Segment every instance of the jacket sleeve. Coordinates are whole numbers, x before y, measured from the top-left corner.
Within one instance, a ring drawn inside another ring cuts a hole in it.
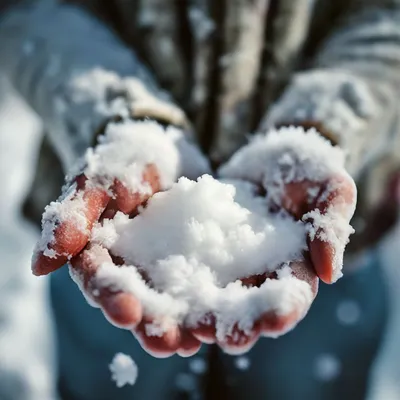
[[[349,172],[355,176],[371,161],[385,154],[398,152],[400,131],[398,99],[400,83],[400,0],[387,0],[361,1],[355,0],[336,28],[323,44],[308,70],[298,72],[294,76],[285,92],[264,119],[261,125],[262,129],[275,125],[294,124],[316,127],[331,140],[344,148],[348,155],[347,165]]]
[[[152,76],[132,51],[124,46],[106,26],[80,8],[51,0],[43,0],[35,2],[29,2],[13,8],[6,13],[0,22],[0,70],[5,73],[14,86],[43,120],[52,142],[65,168],[69,168],[93,141],[96,132],[109,118],[130,116],[138,118],[153,118],[174,125],[183,126],[187,123],[183,112],[173,104],[168,96],[158,88]]]

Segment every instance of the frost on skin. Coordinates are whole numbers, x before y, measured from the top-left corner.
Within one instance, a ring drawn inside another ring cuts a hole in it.
[[[120,388],[127,384],[134,385],[137,379],[138,373],[138,368],[136,364],[131,357],[125,354],[121,353],[117,353],[114,357],[111,364],[109,366],[112,375],[112,379],[116,382],[117,387]]]
[[[345,157],[342,149],[333,146],[313,129],[306,131],[299,127],[289,127],[270,131],[266,134],[259,134],[251,142],[236,153],[219,171],[222,177],[242,179],[259,184],[264,189],[271,204],[283,208],[305,222],[312,246],[318,247],[312,255],[318,254],[321,265],[327,263],[332,266],[331,271],[318,273],[323,280],[330,283],[337,280],[341,275],[344,249],[353,230],[349,223],[355,209],[356,197],[355,184],[344,168]],[[319,265],[314,265],[317,270]]]
[[[116,268],[111,262],[102,263],[95,276],[95,286],[132,294],[139,299],[145,316],[151,316],[150,328],[145,325],[146,334],[160,336],[174,325],[196,328],[199,323],[208,324],[214,321],[216,341],[228,352],[242,352],[248,350],[254,342],[246,347],[240,332],[250,333],[259,319],[270,312],[284,317],[296,313],[293,322],[277,330],[265,329],[262,333],[268,336],[277,336],[292,328],[306,313],[316,293],[313,279],[304,276],[285,262],[302,259],[302,253],[306,246],[304,225],[300,222],[295,222],[287,213],[269,214],[265,199],[254,195],[254,186],[245,182],[237,182],[236,186],[218,181],[209,176],[202,176],[197,182],[182,178],[168,191],[154,195],[139,215],[132,219],[119,212],[112,220],[105,220],[94,228],[91,242],[108,248],[111,253],[124,259],[125,265]],[[244,284],[240,278],[276,273],[274,279],[265,277],[259,286]]]

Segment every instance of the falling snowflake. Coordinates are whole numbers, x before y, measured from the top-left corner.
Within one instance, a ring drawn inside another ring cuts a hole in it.
[[[242,356],[235,359],[235,366],[240,370],[244,371],[249,369],[251,363],[250,362],[249,358]]]
[[[182,391],[189,392],[190,392],[196,389],[196,382],[194,376],[190,374],[186,373],[180,373],[176,376],[175,383],[176,387]]]
[[[109,368],[112,374],[112,380],[116,381],[116,386],[120,388],[121,387],[127,384],[134,385],[136,381],[138,374],[138,370],[137,366],[130,356],[122,353],[117,353],[114,357],[111,364],[110,363]]]
[[[189,361],[189,367],[192,372],[196,374],[204,374],[207,369],[207,365],[204,359],[197,357],[195,357]]]
[[[314,368],[316,377],[320,380],[327,382],[335,379],[339,376],[341,369],[341,363],[336,357],[331,354],[321,354],[316,359]]]
[[[339,303],[336,310],[336,314],[338,319],[341,324],[346,325],[353,325],[357,323],[360,319],[361,311],[358,303],[353,300],[344,300]]]

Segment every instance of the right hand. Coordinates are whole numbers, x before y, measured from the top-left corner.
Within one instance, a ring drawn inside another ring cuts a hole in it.
[[[112,218],[119,211],[132,217],[136,215],[138,208],[142,205],[155,193],[169,188],[163,186],[157,161],[143,166],[141,183],[139,182],[137,190],[128,187],[118,178],[104,174],[87,174],[87,168],[67,183],[65,193],[57,202],[53,202],[45,211],[42,222],[42,236],[37,246],[32,262],[32,270],[35,275],[46,275],[69,263],[72,274],[85,295],[92,304],[99,307],[105,315],[114,325],[126,329],[132,329],[146,350],[159,356],[169,355],[178,352],[184,355],[194,354],[199,348],[201,343],[188,331],[177,327],[166,332],[160,337],[156,336],[148,337],[143,329],[144,323],[148,323],[148,317],[142,315],[142,308],[138,299],[132,294],[95,286],[93,277],[103,261],[112,261],[118,267],[119,261],[102,246],[90,244],[91,230],[95,224],[105,218]],[[171,145],[175,147],[176,155],[171,162],[176,162],[176,180],[187,171],[187,161],[190,160],[191,167],[188,175],[193,178],[208,171],[208,165],[196,148],[187,142],[183,136],[172,136]],[[94,150],[94,155],[98,154],[105,145],[114,143],[109,140],[98,145]],[[124,168],[127,173],[136,160],[128,157]],[[135,124],[132,122],[132,135],[135,135]],[[199,161],[194,169],[192,168],[197,156]],[[99,171],[107,170],[100,165]],[[146,185],[146,191],[142,191],[144,185]]]

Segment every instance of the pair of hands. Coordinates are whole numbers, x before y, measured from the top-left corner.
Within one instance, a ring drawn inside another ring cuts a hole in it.
[[[149,189],[145,194],[141,191],[130,190],[119,180],[115,178],[107,187],[97,185],[99,181],[109,181],[109,177],[96,176],[88,179],[83,173],[73,179],[65,197],[61,200],[59,209],[49,216],[43,225],[44,235],[51,224],[51,234],[45,248],[35,254],[32,267],[34,275],[45,275],[69,263],[73,276],[90,302],[101,309],[106,317],[115,325],[132,331],[147,351],[158,356],[166,356],[176,353],[187,356],[197,352],[202,342],[209,343],[218,342],[212,314],[209,324],[199,324],[195,329],[189,329],[182,326],[175,326],[160,336],[150,336],[146,334],[146,326],[152,319],[151,315],[144,315],[140,300],[130,293],[96,286],[94,278],[97,270],[103,262],[113,262],[117,268],[124,262],[100,245],[90,243],[91,230],[94,224],[105,218],[111,219],[119,211],[134,218],[139,210],[154,193],[163,190],[157,163],[147,164],[143,172],[142,183],[146,183]],[[354,210],[356,194],[354,182],[344,169],[326,179],[316,180],[307,178],[297,179],[295,172],[292,179],[287,179],[279,191],[279,198],[274,197],[274,210],[284,209],[298,220],[315,212],[323,216],[329,212],[348,223]],[[335,225],[326,224],[319,227],[308,243],[308,251],[302,260],[293,260],[291,265],[294,276],[309,283],[315,297],[317,293],[318,278],[327,283],[333,283],[337,260],[342,258],[344,249],[338,248],[323,238],[338,235]],[[222,346],[235,347],[239,353],[253,344],[262,333],[276,335],[295,325],[306,313],[300,308],[287,315],[280,315],[271,311],[256,321],[251,332],[234,331]],[[273,279],[273,276],[257,275],[242,278],[243,285],[258,286],[267,278]],[[64,214],[61,219],[64,206],[80,215],[78,224],[77,219]],[[256,182],[266,194],[277,188],[269,187],[265,181]],[[269,174],[281,173],[282,165],[276,162]],[[244,174],[233,178],[246,179]],[[302,164],[295,167],[301,169]]]

